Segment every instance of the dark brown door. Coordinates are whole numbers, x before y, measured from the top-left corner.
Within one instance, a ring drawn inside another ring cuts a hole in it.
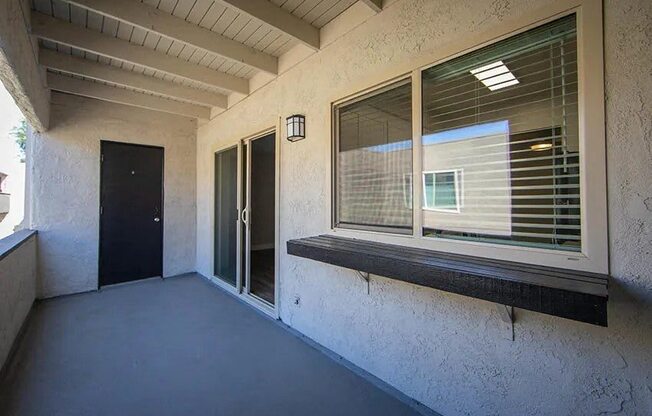
[[[101,146],[100,224],[99,286],[102,286],[158,276],[162,276],[163,226],[163,148],[112,142],[102,141]]]

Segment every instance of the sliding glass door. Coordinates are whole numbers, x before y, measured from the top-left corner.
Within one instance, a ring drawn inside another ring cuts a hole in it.
[[[214,234],[215,238],[214,247],[214,275],[232,285],[235,286],[238,278],[238,223],[239,219],[238,210],[238,147],[234,147],[215,154],[215,193]]]
[[[276,136],[274,132],[243,141],[238,146],[216,153],[215,160],[215,275],[234,288],[237,292],[263,306],[271,306],[275,305],[276,245]]]
[[[275,298],[275,196],[275,142],[275,134],[274,133],[252,140],[247,147],[249,151],[248,158],[249,165],[247,202],[248,212],[247,232],[248,244],[246,261],[248,265],[247,273],[249,293],[270,304],[274,304]]]

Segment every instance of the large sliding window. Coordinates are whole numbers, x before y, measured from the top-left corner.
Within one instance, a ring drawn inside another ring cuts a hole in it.
[[[413,113],[411,82],[407,80],[334,106],[335,139],[334,168],[334,227],[368,229],[392,233],[406,233],[424,241],[468,241],[572,252],[581,252],[580,135],[578,108],[578,54],[575,13],[426,69],[420,72],[421,132],[418,148],[414,146],[412,127]],[[413,206],[413,200],[420,200],[420,206]]]
[[[407,80],[386,87],[372,94],[363,96],[352,102],[348,102],[335,108],[337,136],[335,153],[336,175],[336,224],[340,227],[384,230],[389,232],[412,233],[412,217],[411,198],[405,197],[412,193],[412,145],[411,83]]]
[[[448,170],[445,190],[438,191],[437,181],[432,181],[434,197],[443,192],[448,206],[445,210],[431,210],[427,199],[422,213],[423,235],[427,237],[482,241],[576,251],[580,250],[580,210],[577,49],[575,16],[571,15],[423,71],[422,76],[422,145],[422,168],[427,178],[430,171]],[[457,190],[462,189],[463,208],[456,203],[452,182]],[[451,171],[464,171],[463,178],[456,179]]]

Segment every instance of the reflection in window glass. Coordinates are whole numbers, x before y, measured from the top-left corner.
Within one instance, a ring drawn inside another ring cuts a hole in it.
[[[336,178],[336,225],[340,227],[378,229],[390,232],[410,233],[412,228],[412,128],[411,85],[410,81],[402,81],[373,94],[335,108],[335,116],[337,121]]]
[[[430,172],[424,172],[424,209],[439,210],[450,212],[460,212],[460,193],[461,171],[457,170],[450,171]]]
[[[575,15],[571,15],[428,69],[422,72],[423,108],[422,162],[424,175],[423,236],[435,238],[458,239],[580,251],[580,209],[577,56]]]

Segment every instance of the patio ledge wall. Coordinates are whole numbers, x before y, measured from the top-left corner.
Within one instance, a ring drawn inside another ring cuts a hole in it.
[[[1,369],[9,354],[13,344],[35,300],[37,279],[36,256],[37,252],[36,232],[28,230],[24,230],[15,233],[5,238],[0,240],[0,367]]]
[[[329,44],[202,127],[197,135],[197,183],[198,272],[212,277],[212,245],[213,169],[214,151],[274,125],[295,113],[306,115],[307,139],[292,144],[282,138],[280,153],[280,316],[285,323],[444,415],[543,415],[648,414],[652,406],[650,370],[652,366],[652,209],[652,43],[650,36],[652,2],[648,0],[606,0],[604,5],[607,137],[611,274],[608,329],[517,309],[514,343],[510,340],[493,303],[373,276],[368,296],[366,284],[352,271],[285,254],[287,240],[328,232],[330,205],[330,99],[334,92],[373,78],[391,66],[415,60],[460,37],[498,27],[504,22],[549,4],[550,0],[400,0],[385,2],[385,9]],[[322,37],[355,18],[346,12],[322,30]]]
[[[32,134],[28,141],[28,158],[31,162],[31,190],[29,227],[39,231],[39,251],[38,260],[40,283],[37,292],[39,298],[96,290],[98,283],[99,227],[100,141],[106,140],[164,147],[164,201],[163,272],[165,277],[195,271],[195,153],[196,121],[189,118],[53,92],[52,96],[50,129],[45,132]]]

